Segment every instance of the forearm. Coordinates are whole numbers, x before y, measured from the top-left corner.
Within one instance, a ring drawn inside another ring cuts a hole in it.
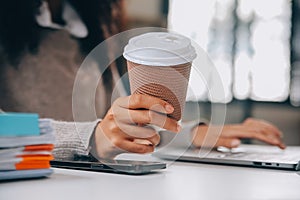
[[[92,136],[96,126],[100,122],[98,120],[91,122],[71,122],[53,121],[53,127],[55,131],[55,135],[56,139],[55,146],[53,153],[56,159],[73,159],[74,154],[83,154],[87,155],[90,150],[90,139]]]

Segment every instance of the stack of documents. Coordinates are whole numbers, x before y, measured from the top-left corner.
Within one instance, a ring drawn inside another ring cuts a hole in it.
[[[53,158],[52,153],[54,146],[54,131],[51,125],[51,119],[39,119],[38,114],[16,113],[1,113],[0,116],[0,180],[20,179],[27,178],[34,178],[47,176],[51,175],[53,171],[50,168],[50,162]]]

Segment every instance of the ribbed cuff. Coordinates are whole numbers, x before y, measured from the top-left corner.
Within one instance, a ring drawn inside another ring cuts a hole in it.
[[[90,139],[96,127],[100,120],[96,120],[92,122],[69,122],[53,121],[53,127],[55,131],[56,140],[55,144],[55,148],[53,152],[55,159],[73,159],[75,154],[81,154],[88,155],[90,150]]]

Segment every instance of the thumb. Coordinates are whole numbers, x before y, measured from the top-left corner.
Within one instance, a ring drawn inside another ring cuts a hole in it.
[[[238,147],[241,143],[240,139],[234,138],[220,138],[215,145],[216,147],[221,146],[223,146],[229,148],[233,148]]]

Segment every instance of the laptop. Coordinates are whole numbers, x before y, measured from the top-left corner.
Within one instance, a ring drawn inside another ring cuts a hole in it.
[[[280,148],[274,146],[260,145],[248,145],[244,144],[236,148],[230,149],[223,147],[219,147],[210,151],[204,148],[200,149],[186,149],[175,148],[169,147],[155,153],[154,155],[160,158],[170,160],[186,161],[203,163],[218,164],[245,166],[264,168],[280,169],[295,170],[300,171],[300,146],[289,146],[284,150],[278,149]]]

